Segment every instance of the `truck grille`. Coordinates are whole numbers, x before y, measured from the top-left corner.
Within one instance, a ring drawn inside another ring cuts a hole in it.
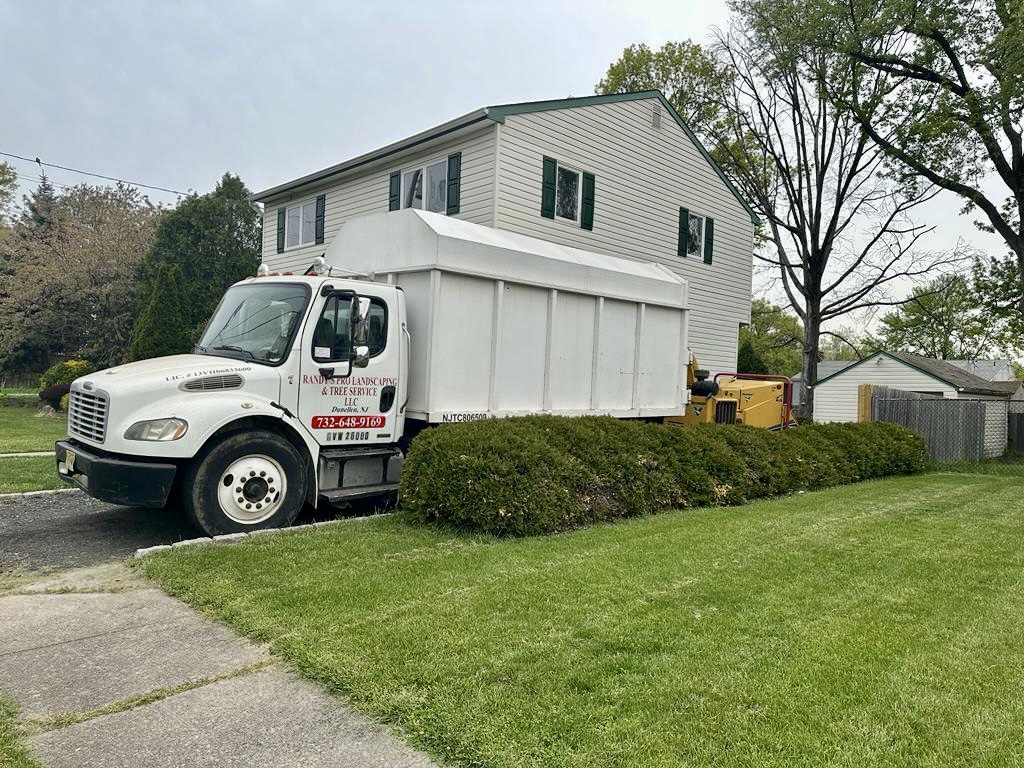
[[[68,428],[69,434],[79,436],[95,442],[102,443],[105,438],[108,414],[108,400],[106,394],[101,392],[90,392],[79,390],[71,390],[68,407]]]
[[[736,422],[737,412],[737,402],[733,400],[726,400],[716,402],[715,422],[721,424],[732,424]]]

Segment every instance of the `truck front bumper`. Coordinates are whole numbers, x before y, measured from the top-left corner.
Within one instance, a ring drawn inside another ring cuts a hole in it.
[[[155,508],[162,508],[168,499],[177,469],[175,464],[130,459],[85,445],[74,440],[63,440],[55,442],[55,455],[58,475],[66,482],[76,485],[92,497],[114,504]]]

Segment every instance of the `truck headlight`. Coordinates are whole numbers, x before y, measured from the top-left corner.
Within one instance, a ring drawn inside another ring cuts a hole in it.
[[[159,441],[174,441],[185,435],[188,425],[184,420],[175,418],[165,418],[156,420],[136,422],[126,432],[124,436],[126,440]]]

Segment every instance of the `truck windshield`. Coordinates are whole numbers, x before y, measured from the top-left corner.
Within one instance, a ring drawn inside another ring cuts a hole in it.
[[[307,307],[310,294],[308,286],[300,284],[272,283],[266,282],[241,285],[229,288],[206,328],[196,348],[197,353],[216,356],[233,357],[276,366],[286,358],[296,328]]]

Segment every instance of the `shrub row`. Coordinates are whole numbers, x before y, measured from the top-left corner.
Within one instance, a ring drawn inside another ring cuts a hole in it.
[[[66,411],[71,383],[76,379],[94,372],[96,368],[88,361],[75,359],[56,363],[44,372],[40,379],[40,385],[39,399],[57,410]]]
[[[875,478],[924,471],[927,456],[921,437],[897,425],[874,423],[810,425],[778,433],[741,426],[716,425],[682,428],[604,417],[561,418],[544,415],[447,425],[422,432],[413,442],[401,476],[401,500],[412,519],[505,535],[530,535],[557,532],[598,522],[654,513],[669,508],[738,504],[754,499]]]

